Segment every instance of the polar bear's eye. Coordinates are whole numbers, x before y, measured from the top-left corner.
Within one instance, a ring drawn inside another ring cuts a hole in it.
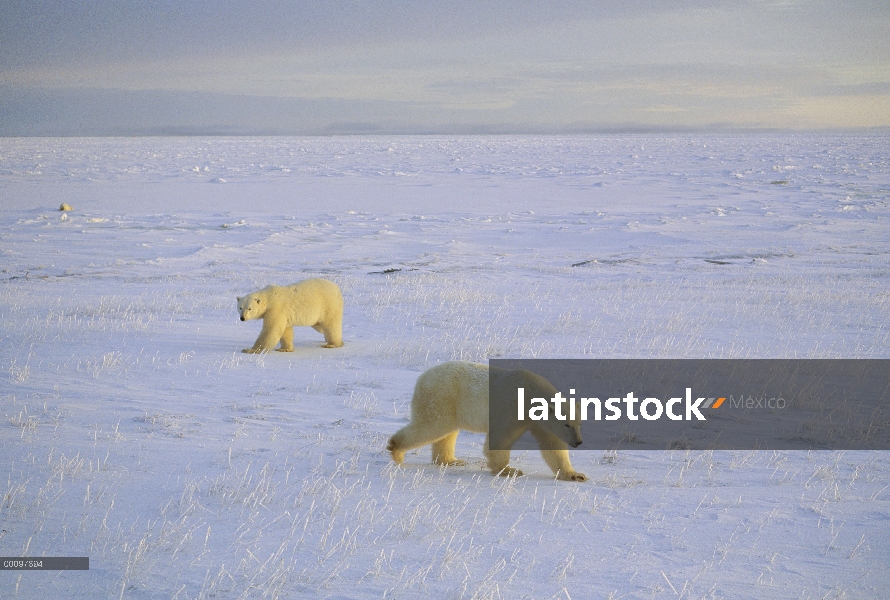
[[[568,428],[572,426],[568,423],[565,423],[564,426]]]

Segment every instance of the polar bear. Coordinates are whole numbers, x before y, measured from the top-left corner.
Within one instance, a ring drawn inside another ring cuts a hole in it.
[[[497,378],[498,389],[513,390],[523,386],[527,398],[553,398],[558,392],[546,379],[526,370],[511,371],[463,361],[445,362],[428,370],[417,379],[411,404],[411,423],[392,436],[387,447],[395,463],[402,464],[406,451],[432,443],[432,462],[441,465],[466,465],[454,456],[455,443],[459,430],[488,433],[483,450],[492,474],[506,476],[520,476],[523,472],[509,466],[510,447],[529,429],[538,442],[543,458],[559,480],[584,481],[588,478],[572,468],[567,447],[581,445],[580,420],[557,420],[549,407],[547,420],[518,420],[515,396],[507,394],[491,400],[504,416],[489,429],[489,378]]]
[[[272,351],[280,340],[279,352],[293,352],[293,326],[308,326],[325,335],[325,348],[334,348],[343,346],[342,335],[343,299],[340,288],[331,281],[319,278],[313,278],[286,286],[273,285],[236,299],[241,321],[263,318],[263,327],[253,347],[242,349],[246,353],[258,353]]]

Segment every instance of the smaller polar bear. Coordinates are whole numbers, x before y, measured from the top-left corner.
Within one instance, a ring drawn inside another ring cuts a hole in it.
[[[263,327],[252,348],[242,349],[243,353],[258,353],[271,351],[280,342],[279,352],[293,352],[293,326],[308,326],[325,335],[325,348],[334,348],[343,346],[342,335],[343,297],[338,286],[329,280],[313,278],[286,286],[273,285],[236,299],[241,321],[263,318]]]
[[[387,448],[396,464],[402,464],[406,451],[432,443],[432,459],[435,464],[460,466],[467,463],[454,457],[454,450],[459,429],[488,434],[483,451],[488,461],[488,467],[494,475],[520,476],[523,472],[509,466],[510,448],[528,429],[538,442],[543,458],[559,480],[584,481],[588,478],[572,468],[567,446],[578,447],[581,443],[579,418],[574,421],[556,419],[550,407],[547,421],[518,420],[515,396],[506,395],[492,400],[504,417],[489,428],[489,377],[496,378],[499,389],[512,390],[523,386],[527,398],[553,398],[558,392],[546,379],[526,370],[511,371],[463,361],[442,363],[426,371],[417,380],[411,404],[411,423],[392,436]],[[501,449],[491,451],[490,446]]]

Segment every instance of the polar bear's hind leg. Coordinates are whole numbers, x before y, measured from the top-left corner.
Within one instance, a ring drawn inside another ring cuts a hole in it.
[[[467,464],[466,461],[458,459],[454,456],[455,445],[459,430],[457,430],[432,443],[432,460],[434,464],[445,466],[463,466]]]
[[[331,317],[323,324],[319,322],[314,328],[324,334],[325,340],[324,348],[338,348],[343,346],[342,335],[342,313]]]
[[[419,426],[413,422],[400,430],[390,438],[387,448],[396,464],[403,464],[405,452],[444,438],[453,433],[441,427],[432,427]],[[456,438],[456,431],[453,436]]]

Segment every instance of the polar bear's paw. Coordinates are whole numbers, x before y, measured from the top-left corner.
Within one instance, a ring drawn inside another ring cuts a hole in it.
[[[572,471],[574,472],[563,473],[561,470],[557,476],[557,480],[570,481],[578,481],[582,482],[588,480],[587,476],[582,473]]]
[[[397,465],[401,465],[404,461],[405,451],[401,449],[397,446],[394,438],[391,438],[388,443],[386,449],[390,453],[393,460]]]
[[[508,466],[503,468],[500,472],[495,474],[502,477],[516,477],[523,476],[523,472],[521,470],[514,468]]]

